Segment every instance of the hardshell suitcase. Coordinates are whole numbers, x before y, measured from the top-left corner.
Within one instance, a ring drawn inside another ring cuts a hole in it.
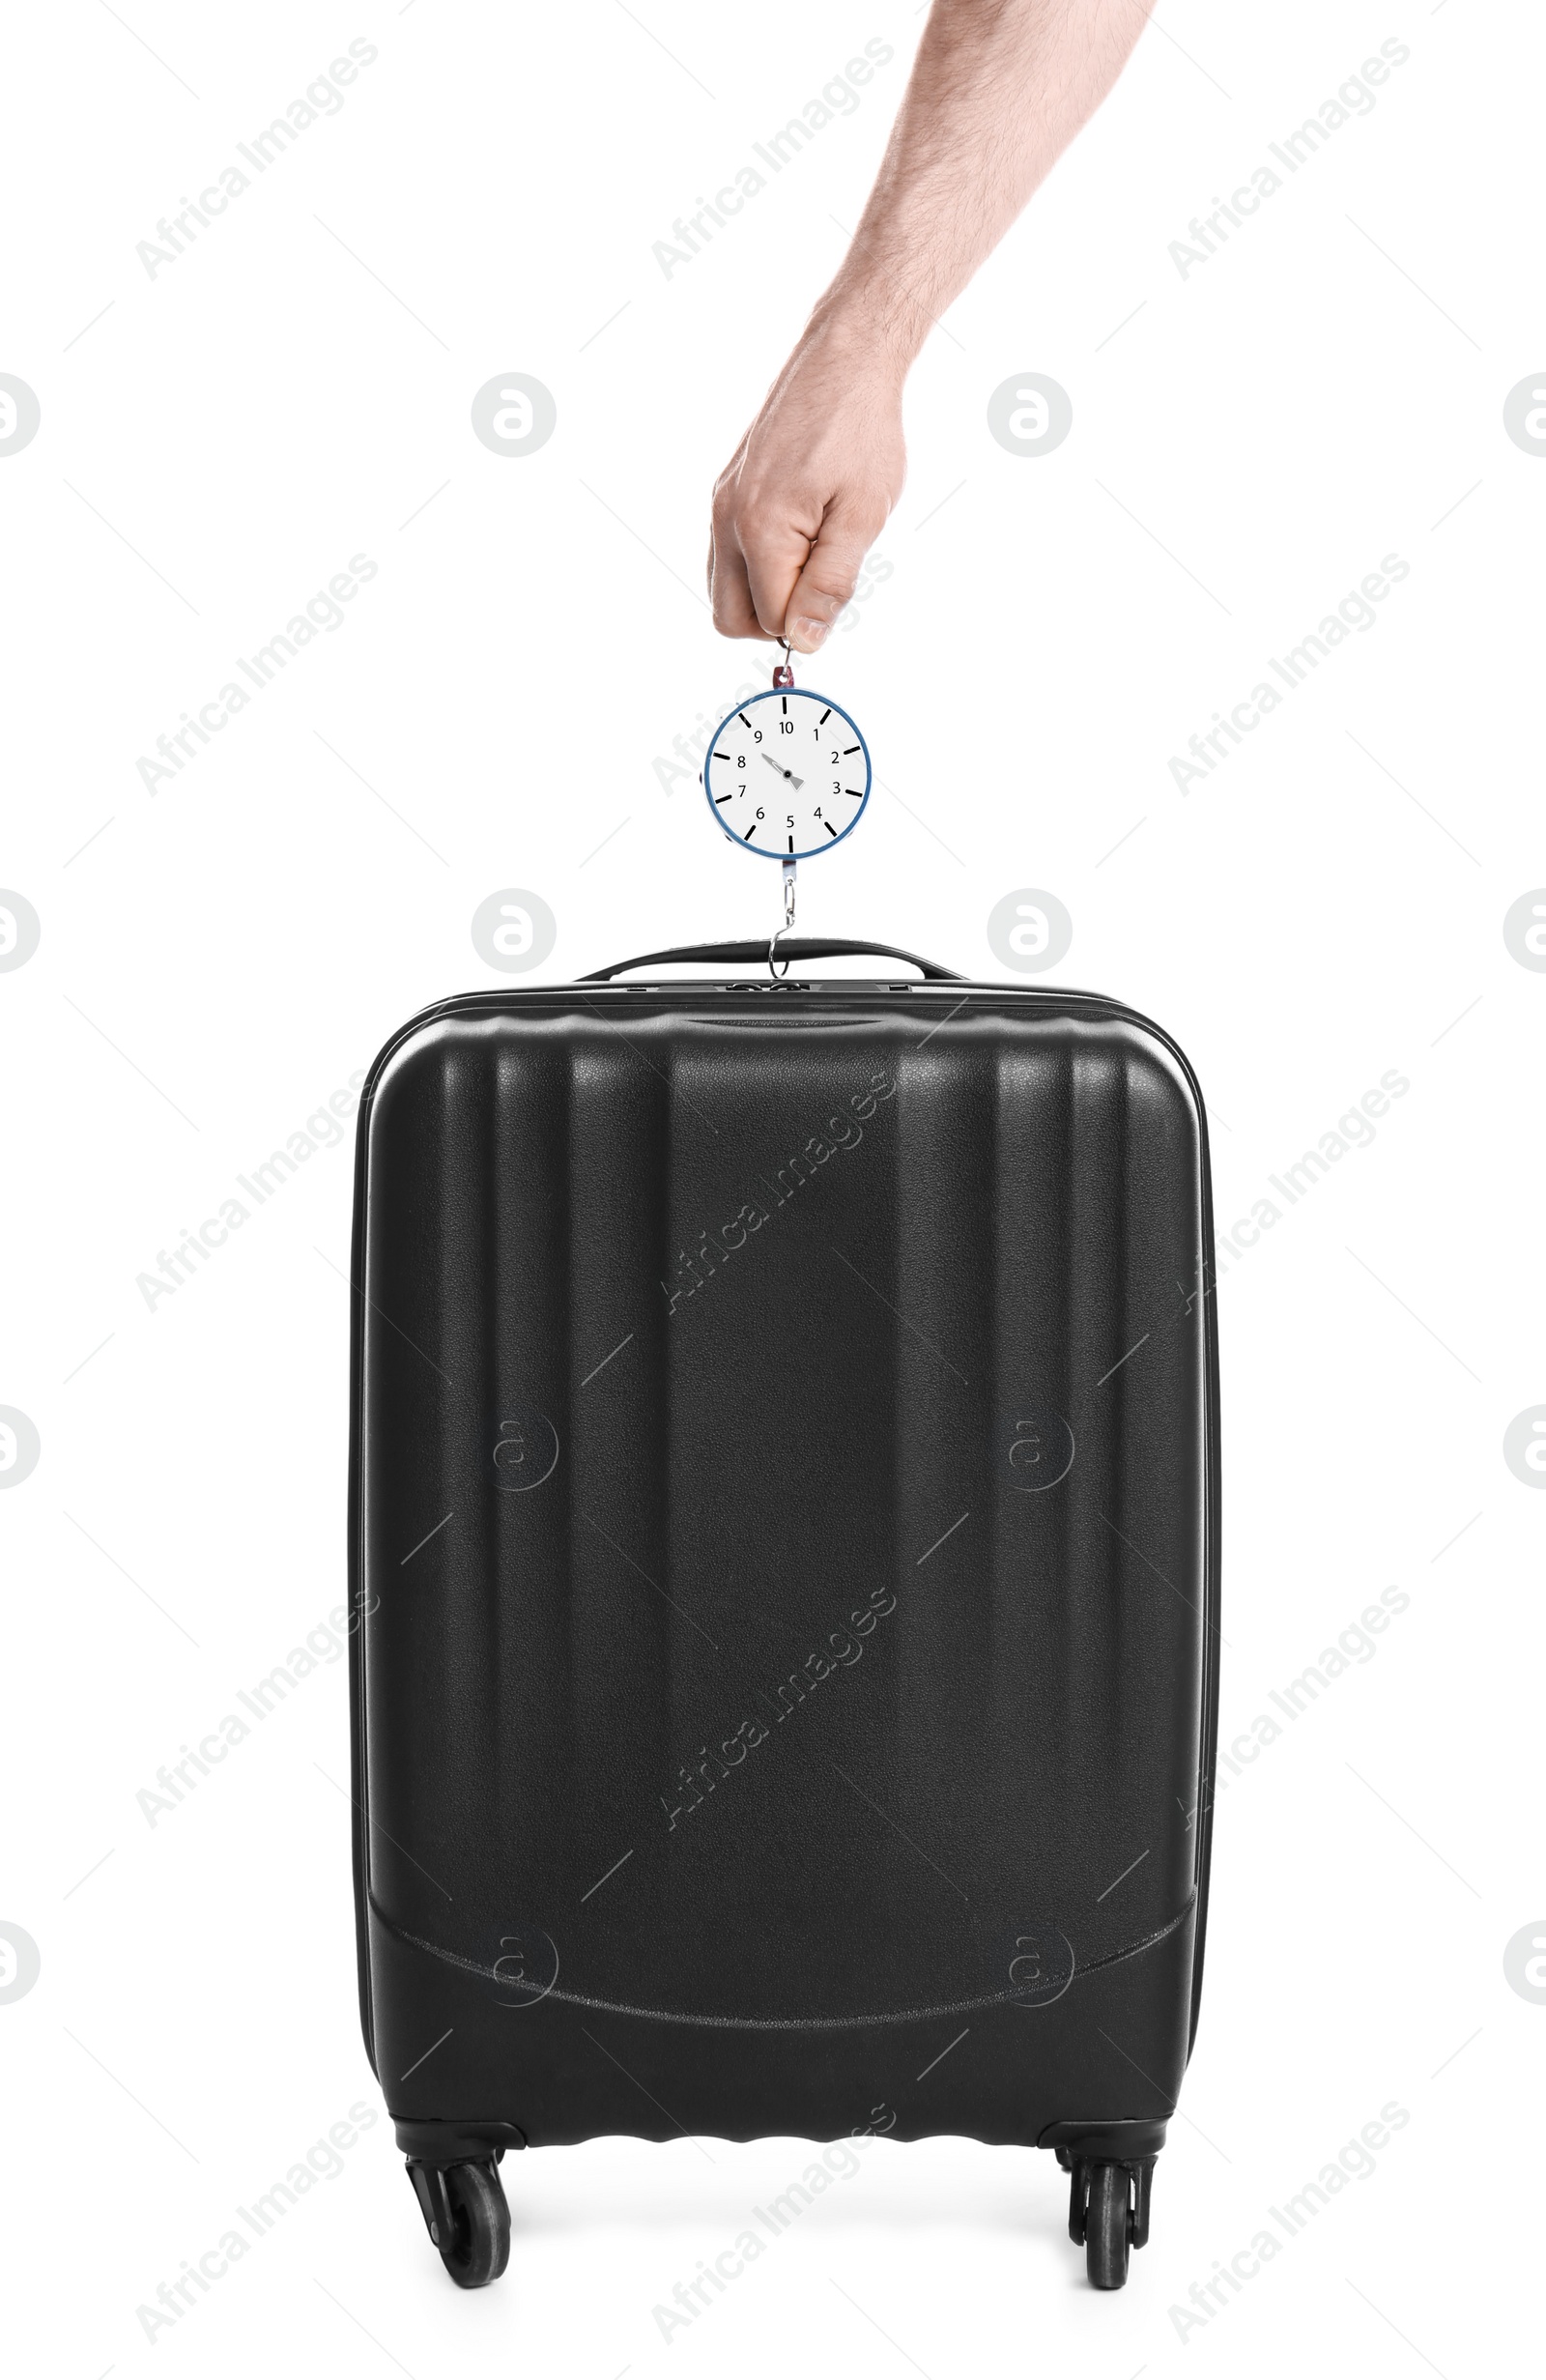
[[[875,944],[782,944],[798,968],[844,950],[879,958],[879,981],[756,978],[761,945],[716,945],[626,963],[703,962],[705,978],[503,989],[444,1001],[400,1030],[370,1070],[358,1128],[350,1518],[356,1884],[362,2028],[432,2238],[464,2286],[502,2271],[510,2233],[498,2165],[504,2150],[607,2136],[966,2136],[1056,2149],[1096,2285],[1117,2287],[1147,2231],[1150,2181],[1196,2029],[1208,1879],[1218,1639],[1218,1395],[1207,1132],[1196,1079],[1165,1033],[1114,1001],[1064,989],[971,984]]]

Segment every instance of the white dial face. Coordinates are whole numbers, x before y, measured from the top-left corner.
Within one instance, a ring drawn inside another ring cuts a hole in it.
[[[754,697],[725,721],[710,742],[703,772],[704,789],[715,816],[728,835],[753,853],[775,859],[813,857],[849,833],[866,806],[871,783],[870,756],[857,727],[845,711],[818,694],[792,688]]]

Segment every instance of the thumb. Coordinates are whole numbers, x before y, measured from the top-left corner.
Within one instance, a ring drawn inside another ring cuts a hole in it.
[[[851,597],[873,533],[851,513],[835,508],[826,515],[790,595],[785,616],[784,634],[792,648],[803,653],[814,653],[825,640],[837,616]]]

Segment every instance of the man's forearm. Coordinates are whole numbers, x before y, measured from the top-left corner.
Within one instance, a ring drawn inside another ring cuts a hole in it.
[[[861,562],[902,491],[905,465],[901,400],[906,373],[931,326],[1005,233],[1058,157],[1110,88],[1143,28],[1154,0],[935,0],[897,123],[848,255],[715,487],[708,580],[716,627],[729,636],[783,636],[800,652],[816,651],[854,590]]]
[[[1145,24],[1154,0],[935,0],[877,179],[844,265],[814,314],[879,338],[905,372],[933,324],[999,242],[1057,158],[1112,86]]]

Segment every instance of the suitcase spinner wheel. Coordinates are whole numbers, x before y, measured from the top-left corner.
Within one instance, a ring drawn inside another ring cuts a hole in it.
[[[411,2158],[406,2167],[431,2236],[452,2280],[463,2288],[482,2287],[503,2275],[510,2248],[510,2218],[496,2157],[484,2161],[461,2162],[441,2167]]]
[[[1071,2173],[1070,2234],[1074,2243],[1086,2246],[1088,2280],[1096,2289],[1110,2290],[1122,2287],[1127,2280],[1130,2249],[1147,2245],[1154,2159],[1121,2164],[1074,2156],[1067,2160]]]

